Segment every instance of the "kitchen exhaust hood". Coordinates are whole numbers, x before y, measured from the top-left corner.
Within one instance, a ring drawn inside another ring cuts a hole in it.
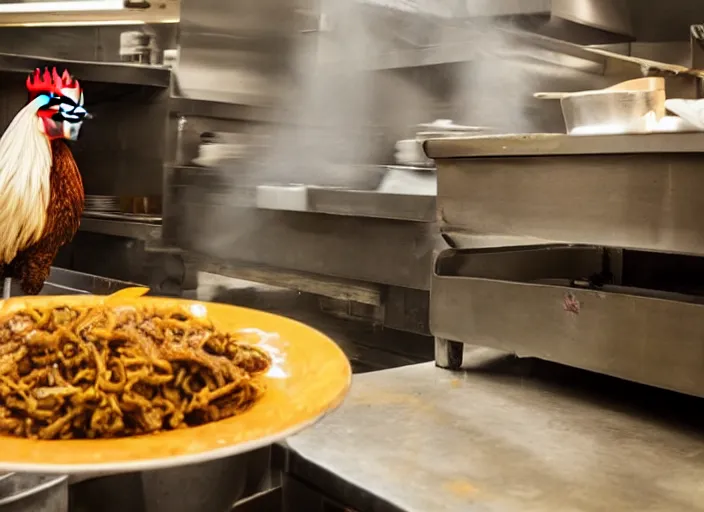
[[[463,18],[484,17],[513,16],[544,14],[550,14],[551,0],[358,0],[362,3],[418,15],[430,15],[442,18],[454,18],[459,17]]]
[[[631,4],[628,0],[552,0],[552,15],[584,26],[624,36],[631,37],[635,35],[631,19],[632,15]]]

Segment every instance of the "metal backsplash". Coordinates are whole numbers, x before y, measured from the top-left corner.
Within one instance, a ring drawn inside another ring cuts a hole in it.
[[[192,98],[237,103],[256,104],[270,104],[285,88],[289,70],[291,38],[295,31],[296,9],[296,0],[244,0],[233,2],[218,0],[183,0],[181,7],[180,38],[180,53],[176,84],[178,95]]]
[[[168,90],[148,87],[126,85],[116,86],[109,84],[89,82],[84,85],[88,108],[95,112],[95,118],[84,125],[80,139],[74,146],[74,153],[82,173],[87,194],[126,196],[161,196],[166,141],[165,134],[168,112]]]
[[[672,0],[665,2],[658,0],[552,0],[552,17],[567,20],[575,24],[565,26],[560,35],[567,40],[578,42],[579,34],[585,28],[594,29],[593,36],[599,37],[597,30],[640,42],[653,42],[686,41],[689,24],[696,23],[704,17],[704,4],[699,0]]]

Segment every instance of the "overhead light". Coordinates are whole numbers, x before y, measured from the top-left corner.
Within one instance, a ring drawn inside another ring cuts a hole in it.
[[[123,0],[79,0],[75,1],[61,1],[14,3],[0,3],[0,14],[7,13],[37,13],[60,12],[91,11],[122,10],[124,6]]]
[[[78,20],[52,21],[24,22],[20,22],[5,24],[0,19],[0,27],[16,26],[29,27],[54,27],[77,26],[108,26],[131,25],[140,25],[157,23],[158,24],[169,24],[178,23],[180,19],[169,19],[154,21],[125,19],[123,20],[96,20],[92,21]]]
[[[52,27],[75,26],[94,26],[99,25],[103,26],[108,25],[142,25],[147,23],[142,20],[128,20],[111,20],[89,21],[69,21],[71,20],[63,21],[51,21],[29,22],[21,22],[9,25],[1,25],[4,26],[42,27]]]

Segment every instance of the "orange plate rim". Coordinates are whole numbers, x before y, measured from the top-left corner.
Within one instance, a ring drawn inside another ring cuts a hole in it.
[[[115,473],[152,470],[200,463],[248,452],[280,441],[314,424],[342,403],[351,383],[351,368],[345,355],[335,343],[321,332],[297,321],[270,313],[247,308],[216,303],[157,297],[127,296],[93,296],[87,295],[20,297],[0,302],[0,315],[28,305],[88,304],[106,302],[116,305],[160,304],[191,308],[195,306],[204,313],[221,329],[248,332],[274,355],[274,367],[280,373],[274,377],[273,369],[267,376],[268,389],[263,398],[250,409],[240,415],[197,427],[149,435],[115,439],[46,441],[0,436],[0,471],[75,474]]]

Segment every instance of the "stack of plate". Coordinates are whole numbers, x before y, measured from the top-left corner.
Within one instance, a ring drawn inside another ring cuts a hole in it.
[[[86,195],[85,200],[85,210],[95,212],[121,212],[119,197],[114,196],[90,195]]]
[[[152,55],[152,41],[153,37],[149,34],[138,31],[127,31],[120,34],[120,48],[119,52],[121,61],[126,62],[145,64],[150,64]]]

